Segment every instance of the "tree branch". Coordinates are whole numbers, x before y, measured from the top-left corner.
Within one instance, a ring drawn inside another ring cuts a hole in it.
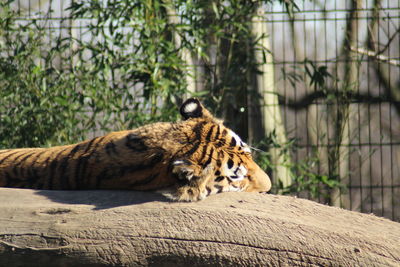
[[[326,104],[330,104],[328,98],[339,98],[340,101],[337,101],[337,104],[362,103],[370,104],[389,103],[400,105],[400,101],[397,101],[387,96],[375,96],[368,94],[363,94],[355,92],[349,91],[326,91],[318,90],[305,95],[299,99],[295,99],[288,98],[282,95],[278,95],[279,104],[290,108],[295,110],[299,110],[307,108],[311,105],[316,104],[316,100],[322,99],[326,100]]]
[[[382,61],[395,66],[400,66],[400,61],[392,59],[374,51],[361,48],[350,47],[351,51],[374,58],[376,60]]]

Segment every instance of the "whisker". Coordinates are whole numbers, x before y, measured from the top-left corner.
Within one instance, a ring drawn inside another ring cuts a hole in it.
[[[266,151],[260,149],[250,146],[249,147],[253,150],[258,152],[262,152],[266,153]]]

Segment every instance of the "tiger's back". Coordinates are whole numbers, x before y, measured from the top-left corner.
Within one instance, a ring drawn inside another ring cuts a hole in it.
[[[0,150],[0,186],[9,187],[68,190],[83,189],[108,189],[153,190],[174,186],[173,199],[188,201],[199,200],[211,194],[228,191],[244,191],[267,192],[271,186],[269,178],[252,159],[249,147],[233,132],[216,119],[195,99],[189,99],[181,107],[181,113],[184,120],[176,123],[154,123],[132,130],[115,132],[76,144],[49,148],[33,148]]]
[[[122,189],[151,190],[172,185],[175,180],[166,176],[167,170],[167,163],[164,159],[169,157],[172,151],[166,151],[163,144],[159,146],[148,133],[154,127],[167,131],[171,127],[171,123],[159,123],[153,125],[129,131],[114,132],[104,136],[91,139],[77,144],[47,148],[28,148],[22,149],[0,150],[0,186],[5,187],[33,188],[38,189]],[[148,134],[144,138],[142,134]],[[157,171],[153,170],[157,165]]]

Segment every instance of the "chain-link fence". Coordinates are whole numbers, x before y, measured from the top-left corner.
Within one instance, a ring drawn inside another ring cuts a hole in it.
[[[319,160],[317,168],[319,172],[328,173],[337,172],[348,189],[337,192],[334,201],[349,209],[378,215],[400,221],[400,53],[400,1],[305,1],[299,5],[299,11],[290,15],[277,4],[268,10],[265,19],[271,34],[272,50],[274,57],[276,87],[282,96],[281,101],[286,130],[289,136],[299,139],[299,148],[293,157],[297,159],[317,155]],[[325,85],[318,84],[318,75],[327,77]],[[335,160],[339,169],[333,171]]]

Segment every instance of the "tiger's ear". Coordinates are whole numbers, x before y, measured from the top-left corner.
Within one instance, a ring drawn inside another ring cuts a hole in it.
[[[193,118],[198,118],[213,119],[213,117],[207,109],[203,107],[203,106],[198,99],[194,98],[189,98],[182,104],[180,108],[180,112],[184,120],[190,119]]]

